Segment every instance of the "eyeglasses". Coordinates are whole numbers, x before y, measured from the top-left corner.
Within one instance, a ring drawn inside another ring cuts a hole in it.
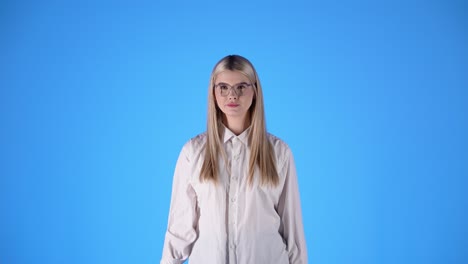
[[[221,96],[225,97],[229,95],[230,91],[233,90],[236,96],[241,96],[244,94],[245,90],[249,88],[253,84],[249,84],[244,82],[242,83],[236,84],[233,86],[230,85],[225,83],[220,83],[215,85],[215,89],[216,87],[220,92]]]

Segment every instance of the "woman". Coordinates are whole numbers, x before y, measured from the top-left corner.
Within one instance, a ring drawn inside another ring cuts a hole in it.
[[[220,60],[215,66],[212,72],[208,92],[208,112],[207,131],[186,143],[182,149],[175,170],[169,217],[161,264],[183,263],[188,258],[192,264],[210,264],[235,263],[246,264],[271,263],[286,264],[307,263],[307,255],[302,220],[296,172],[292,154],[288,146],[282,141],[266,131],[262,90],[258,76],[252,64],[246,59],[237,55],[230,55]]]

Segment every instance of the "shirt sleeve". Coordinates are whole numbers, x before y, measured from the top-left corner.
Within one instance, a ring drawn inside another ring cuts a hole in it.
[[[307,250],[303,226],[299,191],[295,165],[293,156],[289,148],[286,152],[286,156],[284,164],[281,171],[285,178],[283,189],[278,204],[278,213],[281,219],[280,231],[287,246],[287,250],[289,255],[290,264],[304,264],[308,262],[307,255]]]
[[[197,228],[198,222],[198,218],[197,199],[196,194],[190,182],[190,168],[191,164],[185,145],[180,154],[176,166],[173,181],[171,202],[168,223],[162,255],[161,264],[181,264],[188,258],[191,253],[193,244],[196,240],[198,236]]]

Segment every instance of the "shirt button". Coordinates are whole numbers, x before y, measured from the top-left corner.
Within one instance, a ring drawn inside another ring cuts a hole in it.
[[[234,203],[236,200],[235,196],[234,198],[233,196],[231,199],[231,203],[232,201]]]
[[[235,181],[237,181],[238,177],[237,176],[233,176],[232,179]]]
[[[239,160],[240,155],[238,154],[237,154],[234,156],[235,160]]]

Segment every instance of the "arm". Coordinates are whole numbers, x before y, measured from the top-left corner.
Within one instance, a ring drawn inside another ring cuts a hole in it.
[[[292,264],[304,264],[308,262],[307,255],[307,251],[303,227],[300,199],[295,164],[291,151],[288,149],[285,161],[280,172],[285,178],[283,189],[279,200],[278,209],[278,213],[281,219],[281,224],[280,231],[286,243],[290,262]]]
[[[187,155],[186,147],[184,147],[181,152],[178,159],[175,170],[173,182],[171,202],[167,229],[162,256],[161,264],[181,264],[190,256],[193,244],[196,240],[198,235],[197,232],[198,214],[197,207],[197,199],[196,194],[190,183],[190,161]]]

